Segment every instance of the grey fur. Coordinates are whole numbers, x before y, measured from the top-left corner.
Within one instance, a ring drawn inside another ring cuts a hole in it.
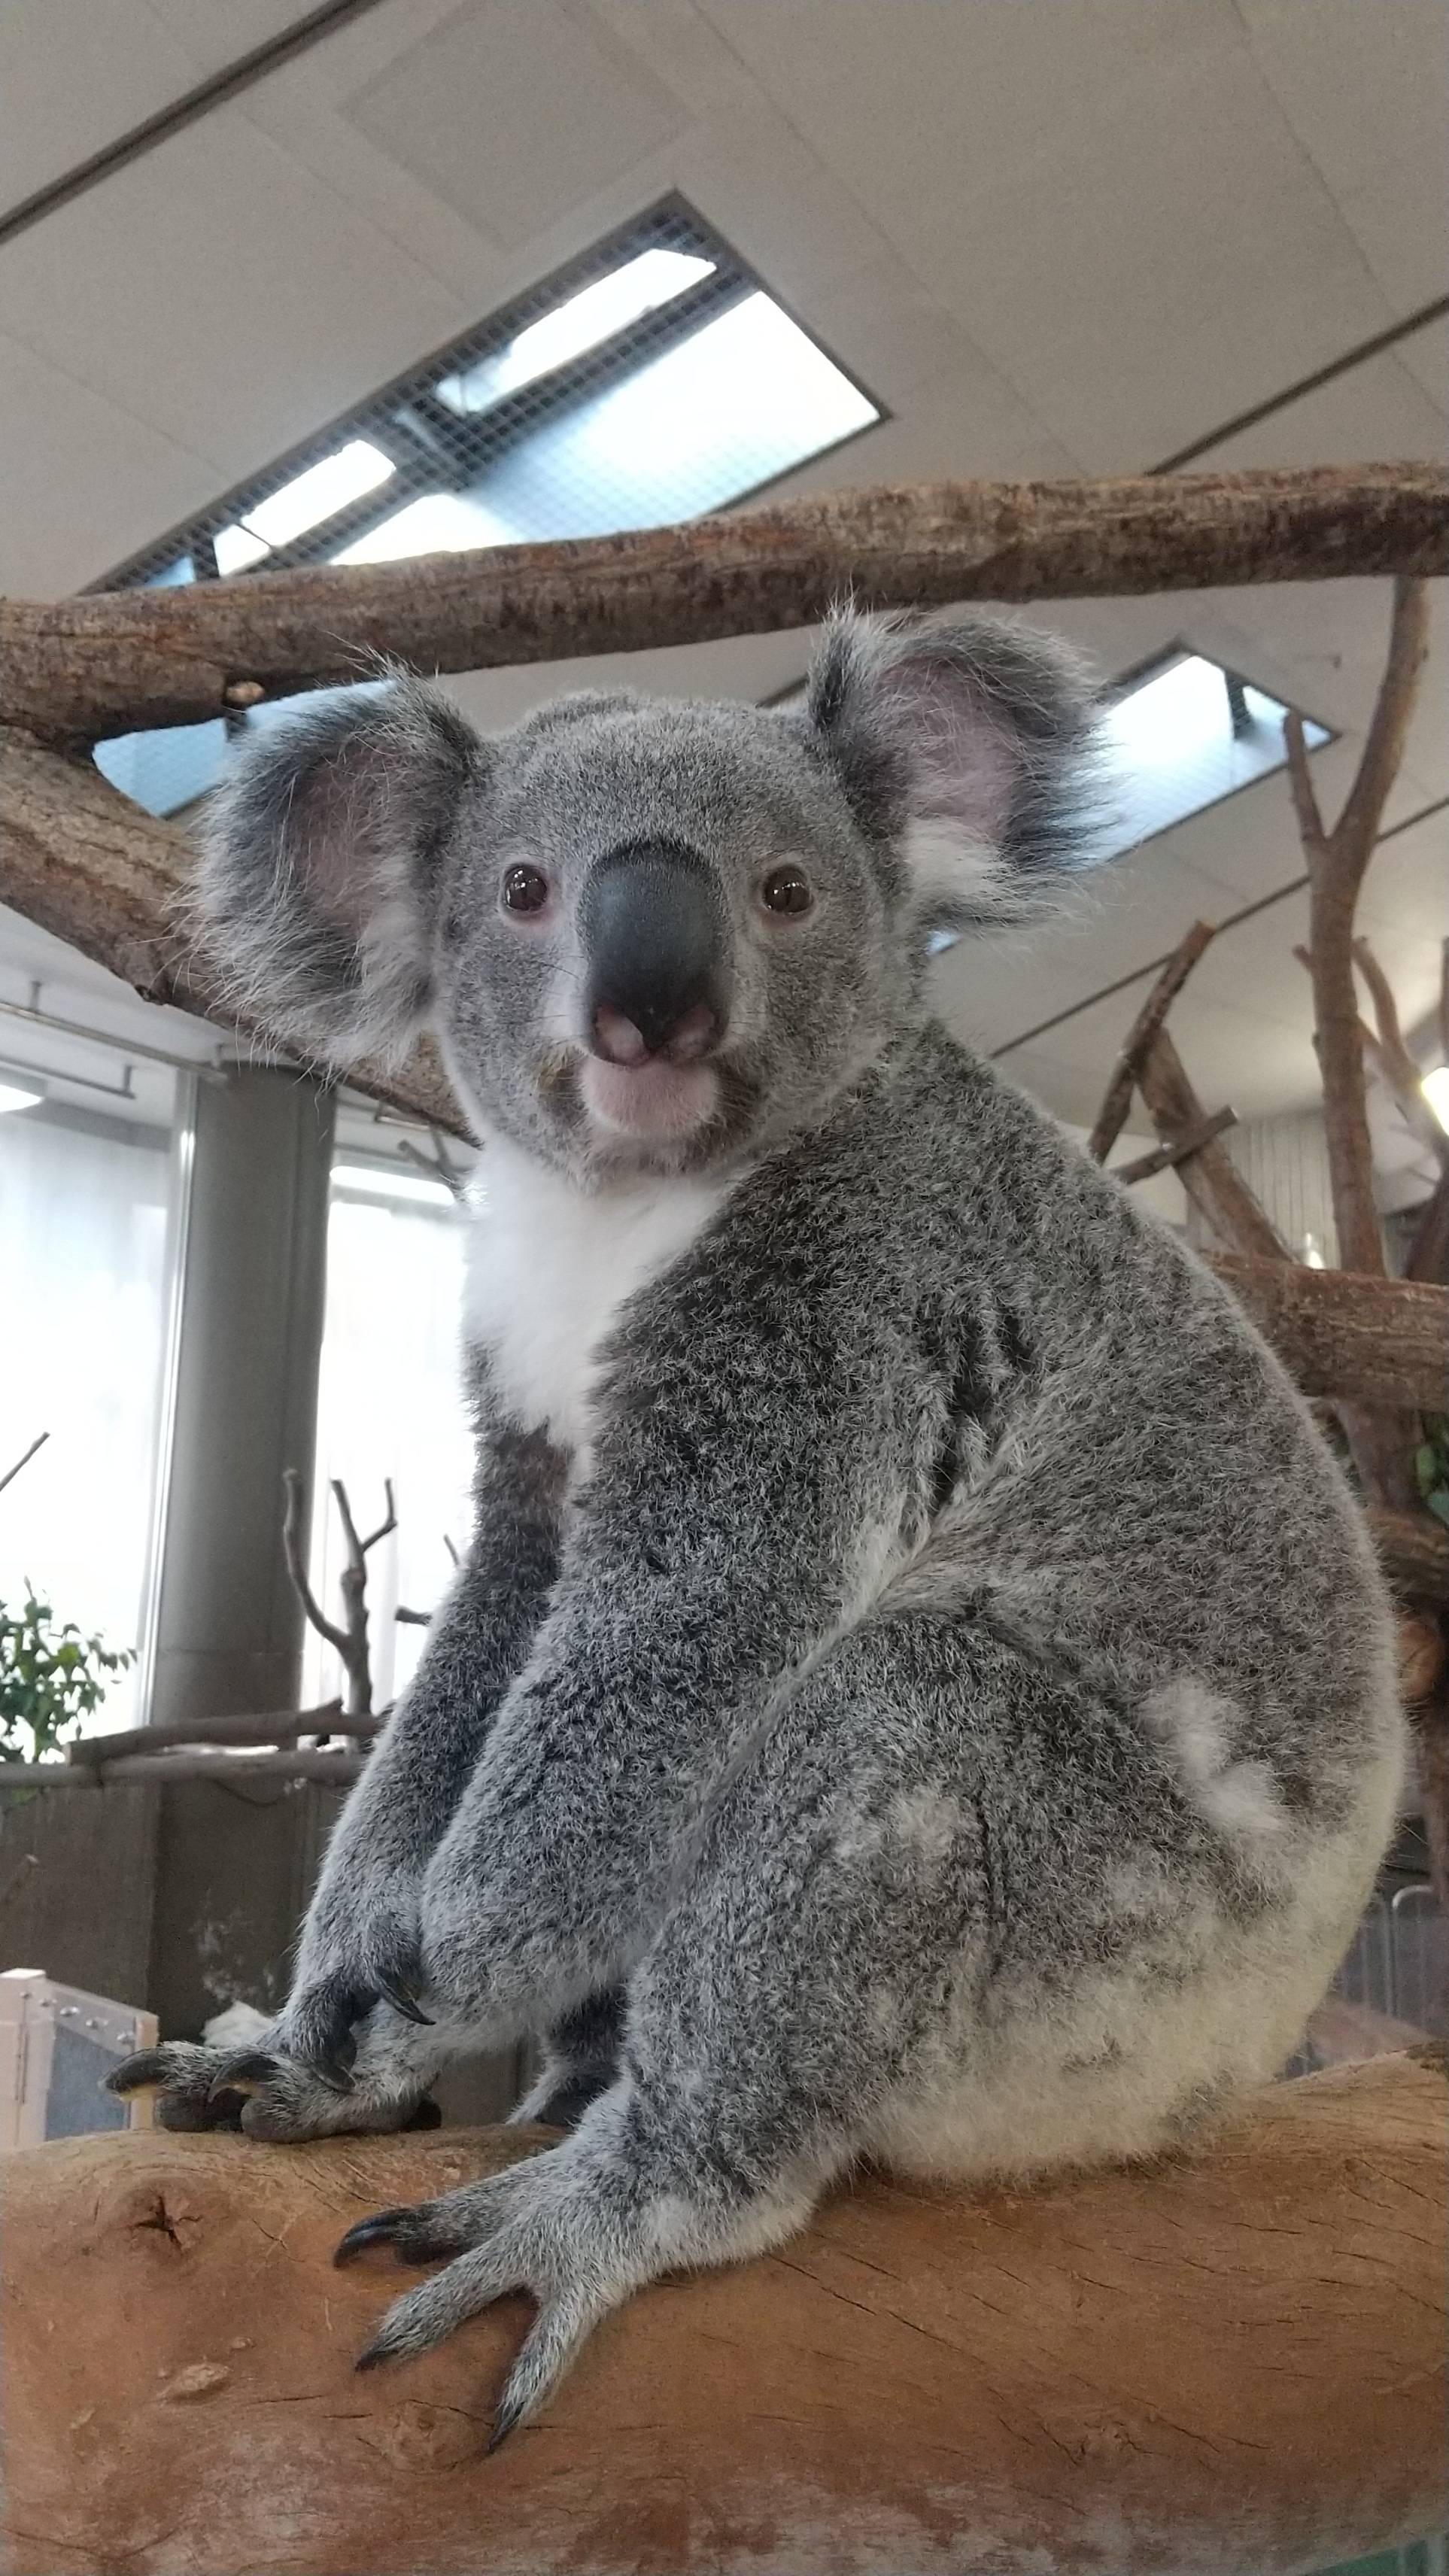
[[[640,1190],[708,1190],[697,1226],[617,1306],[572,1458],[543,1395],[530,1407],[504,1344],[478,1354],[481,1467],[474,1547],[411,1690],[338,1828],[248,2127],[290,2137],[404,2117],[448,2049],[555,2029],[543,2106],[572,2091],[578,2125],[544,2157],[353,2234],[448,2266],[391,2310],[368,2359],[419,2351],[508,2288],[529,2287],[542,2311],[500,2409],[502,2429],[537,2404],[598,2315],[671,2267],[733,2259],[787,2235],[830,2179],[864,2154],[943,2175],[1031,2174],[1149,2152],[1285,2060],[1356,1923],[1393,1813],[1402,1749],[1386,1604],[1361,1521],[1303,1404],[1223,1290],[1020,1095],[930,1021],[920,995],[931,923],[1003,909],[1081,853],[1075,781],[1090,746],[1082,687],[1053,648],[990,627],[937,631],[845,621],[828,642],[807,716],[605,697],[566,701],[485,749],[414,685],[294,735],[295,795],[276,744],[238,779],[212,850],[205,899],[224,956],[246,910],[245,972],[297,1033],[342,1029],[361,992],[386,991],[394,1038],[428,1004],[481,1129],[547,1188],[655,1224]],[[566,1017],[582,979],[576,920],[591,868],[623,845],[682,842],[717,873],[732,998],[711,1114],[686,1135],[621,1139],[590,1112],[585,1037]],[[327,781],[347,777],[372,900],[407,906],[396,976],[346,886]],[[759,875],[788,852],[816,888],[803,921],[764,922]],[[548,917],[523,930],[500,914],[496,886],[523,857],[552,882]],[[309,939],[309,865],[326,888],[332,928]],[[435,2017],[422,2029],[377,1999],[385,1979]],[[175,2062],[176,2106],[197,2101],[195,2052]]]

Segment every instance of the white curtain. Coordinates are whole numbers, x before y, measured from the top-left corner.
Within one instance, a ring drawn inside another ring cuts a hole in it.
[[[385,1480],[392,1479],[399,1529],[368,1553],[368,1595],[374,1707],[387,1706],[413,1672],[425,1632],[394,1620],[398,1604],[431,1613],[452,1576],[448,1539],[462,1552],[468,1538],[471,1444],[461,1384],[460,1341],[463,1223],[453,1205],[389,1205],[335,1190],[329,1223],[327,1293],[312,1511],[310,1580],[325,1614],[336,1619],[345,1546],[329,1483],[341,1477],[359,1530],[365,1536],[383,1520]],[[339,1694],[343,1684],[337,1654],[309,1628],[304,1668],[304,1705]]]
[[[108,1135],[21,1112],[0,1117],[0,1473],[41,1433],[51,1434],[45,1446],[0,1495],[0,1598],[18,1604],[27,1578],[56,1614],[118,1648],[143,1646],[168,1308],[167,1239],[169,1136],[151,1126]],[[137,1666],[116,1680],[90,1724],[105,1730],[139,1722]]]

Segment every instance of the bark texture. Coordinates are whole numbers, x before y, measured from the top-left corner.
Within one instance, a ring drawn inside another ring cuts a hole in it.
[[[1330,2071],[1261,2093],[1180,2159],[1018,2196],[977,2199],[865,2180],[772,2258],[643,2293],[599,2331],[541,2420],[485,2459],[490,2399],[526,2320],[522,2302],[508,2302],[415,2366],[357,2379],[350,2367],[397,2274],[328,2268],[332,2246],[353,2218],[534,2151],[544,2132],[446,2133],[263,2149],[229,2136],[114,2135],[70,2140],[10,2160],[7,2477],[12,2576],[368,2576],[570,2570],[582,2575],[874,2576],[1037,2571],[1276,2576],[1441,2530],[1449,2517],[1442,2406],[1446,2091],[1443,2064],[1424,2051]]]
[[[1233,1290],[1306,1395],[1316,1399],[1360,1399],[1437,1412],[1449,1411],[1449,1291],[1435,1285],[1394,1281],[1272,1260],[1213,1254],[1208,1265]]]
[[[141,726],[198,721],[290,691],[362,677],[379,654],[423,670],[462,670],[680,644],[810,625],[847,592],[869,607],[921,607],[973,600],[1009,602],[1384,573],[1449,574],[1449,466],[1410,462],[1099,481],[953,482],[856,488],[657,529],[533,546],[507,546],[375,566],[331,566],[246,575],[217,584],[79,596],[54,605],[0,602],[0,706],[8,721],[56,738],[97,737]]]

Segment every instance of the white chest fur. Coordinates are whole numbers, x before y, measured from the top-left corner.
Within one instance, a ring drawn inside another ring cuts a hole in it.
[[[493,1142],[484,1158],[469,1235],[465,1292],[465,1332],[490,1355],[502,1400],[527,1427],[546,1427],[557,1444],[574,1453],[586,1444],[599,1349],[630,1297],[656,1277],[696,1239],[728,1194],[731,1182],[700,1178],[640,1179],[586,1192],[502,1142]]]

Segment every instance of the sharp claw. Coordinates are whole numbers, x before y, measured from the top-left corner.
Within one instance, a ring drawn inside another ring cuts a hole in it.
[[[510,2398],[506,2393],[496,2409],[491,2432],[485,2448],[485,2456],[492,2456],[516,2428],[524,2413],[522,2399]]]
[[[126,2100],[158,2098],[168,2089],[160,2078],[138,2079],[131,2082],[123,2083],[116,2081],[119,2070],[115,2070],[104,2079],[105,2089],[118,2097]]]
[[[129,2057],[111,2070],[104,2079],[105,2088],[114,2095],[124,2098],[136,2094],[161,2092],[165,2088],[167,2080],[155,2050],[147,2050]]]
[[[355,2078],[348,2065],[333,2053],[320,2053],[305,2061],[312,2071],[333,2091],[345,2096],[355,2089]]]
[[[410,1991],[400,1981],[377,1972],[376,1982],[382,1995],[392,2008],[408,2021],[418,2026],[433,2027],[433,2017],[423,2011]]]
[[[398,2208],[385,2211],[357,2223],[346,2232],[334,2251],[333,2262],[340,2269],[373,2244],[392,2241],[401,2222],[412,2214],[407,2208]]]

